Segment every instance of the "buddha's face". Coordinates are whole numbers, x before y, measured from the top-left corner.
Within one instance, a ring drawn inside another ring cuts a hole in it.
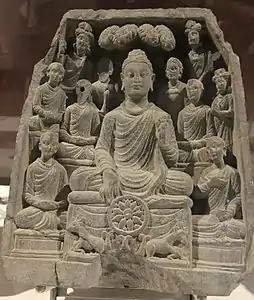
[[[91,48],[90,41],[87,35],[83,33],[79,34],[76,38],[76,45],[77,51],[82,51],[84,53],[88,54],[90,52]]]
[[[148,95],[149,91],[152,87],[153,80],[153,76],[154,76],[146,63],[138,63],[134,62],[136,63],[131,63],[127,64],[121,75],[122,80],[124,88],[126,95],[130,97],[132,100],[137,101]]]
[[[221,143],[215,142],[211,144],[210,144],[208,148],[208,151],[211,161],[215,163],[217,162],[221,162],[226,154],[226,150],[223,144]]]
[[[218,77],[217,79],[216,77],[215,83],[217,91],[221,94],[225,93],[227,86],[227,82],[224,78],[220,77]]]
[[[199,45],[200,41],[200,35],[198,31],[192,30],[188,33],[188,41],[189,45]]]
[[[191,83],[187,83],[186,89],[188,98],[194,105],[197,105],[199,103],[203,90],[199,83],[197,82],[193,82]]]
[[[167,67],[166,74],[167,78],[170,80],[176,80],[180,78],[181,76],[181,74],[180,69],[178,65],[174,63],[172,63]]]
[[[49,66],[48,72],[49,82],[52,86],[57,86],[62,81],[64,74],[60,67],[57,65],[51,65],[53,66]]]
[[[41,150],[42,155],[45,160],[52,158],[57,151],[58,149],[58,143],[48,134],[43,134],[40,140],[39,147],[40,152]]]

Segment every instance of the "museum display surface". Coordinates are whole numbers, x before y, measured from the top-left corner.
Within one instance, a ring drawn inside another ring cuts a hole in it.
[[[198,8],[115,10],[73,10],[64,15],[47,55],[35,66],[28,96],[24,105],[16,142],[15,155],[11,179],[11,188],[4,230],[2,255],[7,279],[40,289],[46,286],[62,289],[87,290],[86,298],[119,298],[131,299],[134,292],[136,298],[181,299],[202,298],[208,295],[227,295],[237,286],[252,267],[253,235],[253,184],[244,94],[239,59],[225,39],[211,10]]]

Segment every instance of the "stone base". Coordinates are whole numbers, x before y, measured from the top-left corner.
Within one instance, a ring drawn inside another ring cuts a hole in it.
[[[193,257],[193,265],[200,268],[207,268],[224,270],[231,271],[243,271],[244,267],[245,247],[245,241],[241,240],[235,240],[231,242],[223,242],[213,241],[205,243],[195,243],[195,239],[193,242],[193,251],[192,249]]]
[[[166,293],[151,291],[140,289],[113,288],[101,288],[97,287],[95,288],[90,288],[89,290],[81,289],[75,290],[70,294],[67,295],[65,289],[58,289],[58,296],[63,297],[67,300],[77,299],[82,300],[101,300],[105,299],[120,300],[124,299],[129,300],[135,299],[140,300],[154,299],[161,300],[190,300],[192,296],[179,294],[174,295]]]
[[[21,257],[34,258],[42,258],[57,259],[62,258],[63,253],[62,249],[64,244],[58,239],[60,238],[59,233],[55,233],[50,235],[50,237],[46,237],[41,233],[34,230],[24,229],[19,229],[14,232],[14,248],[11,253],[11,256]]]
[[[43,258],[38,259],[34,258],[27,258],[11,257],[7,256],[3,258],[3,263],[7,280],[13,281],[13,282],[18,284],[22,284],[29,287],[34,287],[39,285],[42,286],[57,286],[57,276],[55,267],[56,265],[56,260]]]
[[[82,262],[65,261],[61,261],[57,262],[56,267],[56,271],[58,275],[58,286],[66,287],[79,288],[90,288],[98,285],[102,272],[100,256],[97,254],[83,254],[84,258]],[[75,259],[77,260],[77,257],[69,257],[70,260]]]

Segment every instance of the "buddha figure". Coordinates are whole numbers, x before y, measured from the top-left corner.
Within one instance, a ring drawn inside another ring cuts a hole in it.
[[[91,83],[94,79],[93,68],[93,64],[88,58],[91,51],[91,47],[94,42],[94,37],[92,28],[89,24],[85,22],[80,22],[75,32],[76,37],[76,41],[73,46],[73,52],[65,55],[66,48],[66,42],[61,40],[61,43],[58,55],[58,60],[62,62],[64,66],[66,72],[63,81],[62,87],[70,98],[75,90],[76,84],[79,79],[88,79]]]
[[[193,184],[191,177],[189,175],[179,171],[170,170],[171,167],[175,165],[178,159],[178,149],[173,124],[170,115],[165,112],[152,103],[148,101],[148,92],[152,89],[154,76],[152,65],[145,53],[141,49],[136,49],[129,52],[128,56],[123,63],[121,76],[125,98],[124,102],[118,107],[105,115],[100,134],[96,147],[96,159],[97,171],[92,172],[91,168],[81,167],[72,173],[70,180],[72,190],[98,190],[103,199],[108,203],[113,199],[122,194],[134,194],[142,198],[146,198],[156,193],[160,192],[169,195],[185,195],[189,196],[192,192]]]
[[[48,76],[48,81],[37,88],[33,101],[33,112],[34,116],[30,117],[29,126],[30,131],[37,131],[42,132],[46,131],[51,130],[58,132],[60,123],[66,107],[66,95],[63,90],[58,86],[63,79],[64,73],[65,72],[63,67],[60,63],[54,62],[49,65],[47,70]]]
[[[183,66],[180,60],[172,56],[167,62],[166,71],[166,75],[168,79],[168,86],[160,91],[158,98],[158,100],[155,104],[166,112],[170,114],[172,119],[175,130],[177,130],[177,121],[179,112],[185,107],[186,89],[185,91],[186,84],[180,81],[183,71]]]
[[[95,105],[92,100],[92,85],[88,80],[83,79],[78,81],[76,86],[77,102],[67,107],[64,117],[60,130],[60,147],[58,153],[58,157],[63,158],[77,159],[81,160],[86,159],[94,161],[94,155],[95,151],[94,146],[97,140],[97,133],[100,122],[99,110]]]
[[[211,106],[213,119],[214,119],[214,124],[217,137],[218,136],[224,140],[226,145],[227,149],[232,152],[232,143],[233,145],[232,137],[234,122],[234,116],[233,99],[232,94],[228,92],[230,75],[224,68],[220,68],[214,72],[213,81],[215,83],[217,91],[217,95],[213,101]]]
[[[214,129],[212,117],[211,112],[211,108],[201,102],[201,98],[204,88],[202,82],[196,79],[189,79],[186,86],[187,96],[190,104],[185,107],[178,115],[178,122],[177,127],[180,140],[178,143],[179,148],[181,149],[180,154],[180,161],[182,162],[193,161],[191,162],[203,161],[202,155],[206,153],[206,151],[200,151],[201,148],[205,147],[207,138],[208,138],[214,135]]]
[[[211,235],[212,231],[208,231],[210,227],[221,222],[226,223],[226,235],[231,238],[238,239],[244,238],[245,232],[244,225],[242,221],[234,218],[241,207],[240,182],[240,177],[238,171],[224,162],[224,157],[226,154],[226,146],[224,140],[217,136],[213,136],[208,141],[206,146],[212,162],[211,166],[205,169],[201,175],[198,183],[195,187],[193,193],[193,197],[204,200],[206,198],[208,199],[209,215],[199,216],[193,216],[193,223],[200,227],[196,228],[196,230],[207,233],[207,236]],[[216,228],[214,227],[214,233]]]
[[[41,157],[36,159],[33,163],[29,165],[26,174],[24,196],[24,200],[29,206],[18,213],[16,217],[16,223],[19,228],[36,230],[43,232],[54,232],[58,229],[61,229],[60,222],[60,216],[58,216],[58,210],[60,210],[67,205],[67,200],[63,200],[56,202],[55,200],[58,195],[68,184],[68,180],[66,171],[63,166],[58,163],[53,157],[56,152],[57,152],[59,144],[58,139],[58,134],[51,131],[43,133],[40,138],[39,148],[41,152]]]
[[[185,67],[189,72],[189,78],[195,78],[203,81],[205,76],[214,69],[213,63],[217,60],[220,56],[218,52],[214,53],[204,50],[201,40],[201,36],[202,26],[201,24],[193,20],[189,20],[186,24],[186,28],[185,32],[188,38],[188,43],[191,49],[189,53],[187,58]]]
[[[110,59],[103,57],[98,63],[97,68],[98,80],[93,83],[93,100],[96,105],[100,110],[101,113],[104,114],[116,107],[121,103],[118,101],[116,93],[118,92],[118,88],[117,84],[113,82],[110,78],[114,71],[113,63]]]

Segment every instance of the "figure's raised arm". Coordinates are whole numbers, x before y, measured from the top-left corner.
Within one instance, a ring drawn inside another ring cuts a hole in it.
[[[179,151],[176,140],[174,128],[173,123],[170,116],[169,115],[161,118],[157,124],[158,137],[159,141],[159,146],[163,157],[168,167],[171,167],[175,165],[178,159]]]

